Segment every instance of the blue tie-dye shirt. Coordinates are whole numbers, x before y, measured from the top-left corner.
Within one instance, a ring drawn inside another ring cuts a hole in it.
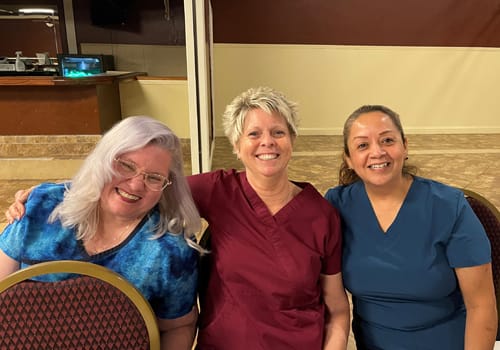
[[[53,210],[63,199],[65,191],[65,184],[42,184],[32,192],[26,205],[26,214],[21,220],[7,226],[0,236],[0,249],[7,255],[20,263],[22,268],[40,262],[58,260],[75,260],[86,261],[104,266],[113,270],[123,276],[138,288],[149,302],[159,318],[166,319],[173,319],[184,315],[191,311],[196,299],[197,268],[198,254],[195,250],[188,246],[182,235],[166,234],[159,238],[152,239],[153,229],[159,218],[159,211],[154,209],[120,245],[96,255],[89,256],[84,247],[82,241],[76,239],[74,229],[62,227],[59,221],[49,224],[47,220]]]

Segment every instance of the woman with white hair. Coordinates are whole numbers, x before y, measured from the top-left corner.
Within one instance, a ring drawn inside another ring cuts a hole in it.
[[[105,266],[119,273],[137,287],[152,306],[157,316],[161,337],[162,349],[191,349],[195,333],[197,316],[196,293],[198,252],[201,248],[192,240],[194,233],[200,230],[200,218],[183,173],[183,165],[180,141],[174,133],[162,123],[147,117],[130,117],[123,120],[107,132],[86,159],[70,183],[60,184],[43,184],[34,188],[26,205],[26,214],[23,218],[8,225],[0,236],[0,279],[21,268],[44,261],[59,260],[82,260]]]

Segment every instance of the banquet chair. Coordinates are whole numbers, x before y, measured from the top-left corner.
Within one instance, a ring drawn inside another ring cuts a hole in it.
[[[131,349],[135,350],[160,349],[160,337],[155,315],[149,303],[137,289],[120,275],[102,266],[87,262],[66,260],[39,263],[17,271],[0,281],[0,349],[79,349],[83,350],[98,349]],[[38,275],[58,274],[65,279],[54,282],[43,282],[34,280]]]
[[[499,323],[498,327],[497,340],[500,340],[500,211],[486,198],[474,191],[466,189],[461,189],[470,205],[482,224],[489,238],[491,247],[492,263],[493,277],[496,297],[497,299],[497,310],[499,313]]]

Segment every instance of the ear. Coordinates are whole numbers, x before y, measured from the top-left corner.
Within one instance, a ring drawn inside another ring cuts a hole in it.
[[[237,159],[239,160],[240,158],[239,144],[238,143],[234,143],[236,144],[233,144],[233,153],[236,154]]]
[[[404,151],[406,158],[408,155],[408,139],[405,137],[403,141]]]
[[[342,157],[346,164],[347,164],[348,168],[353,169],[352,161],[351,160],[349,156],[344,152]]]

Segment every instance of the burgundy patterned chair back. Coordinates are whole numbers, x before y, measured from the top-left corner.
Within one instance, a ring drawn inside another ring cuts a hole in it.
[[[144,310],[139,310],[135,300],[123,291],[120,286],[113,285],[110,280],[104,280],[95,276],[77,275],[72,278],[57,282],[39,282],[25,279],[26,275],[0,293],[0,349],[38,349],[130,349],[136,350],[159,349],[159,336],[154,315],[144,298],[150,316],[144,318]],[[103,267],[87,263],[81,263],[86,264],[84,268],[103,273]],[[137,294],[137,290],[120,276],[107,269],[106,273],[121,280],[121,284],[129,284]],[[152,329],[157,333],[150,338],[150,322],[154,322]],[[43,264],[37,264],[26,269],[30,269]],[[24,272],[25,268],[15,273]],[[64,270],[59,272],[72,272]]]
[[[470,205],[482,224],[487,234],[490,241],[492,258],[492,265],[494,285],[497,298],[497,309],[500,315],[500,212],[490,201],[477,193],[470,190],[466,190],[462,189]],[[499,318],[499,325],[497,337],[497,340],[500,340],[500,317]]]

